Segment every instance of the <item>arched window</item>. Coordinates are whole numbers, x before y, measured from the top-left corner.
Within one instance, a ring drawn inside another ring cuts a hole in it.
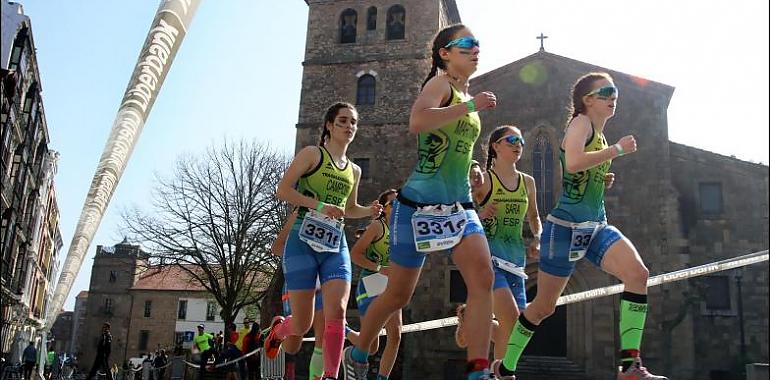
[[[372,30],[376,30],[377,16],[377,8],[373,6],[367,9],[367,30],[371,31]]]
[[[536,136],[534,149],[532,150],[533,176],[536,184],[538,208],[540,212],[544,215],[550,212],[554,208],[553,185],[553,150],[547,135],[544,132]]]
[[[374,105],[375,101],[376,89],[376,81],[375,77],[369,74],[366,74],[358,78],[357,94],[357,98],[356,105]]]
[[[355,10],[348,8],[342,12],[339,22],[340,28],[340,43],[356,43],[356,37],[357,13]]]
[[[388,9],[387,16],[386,27],[387,25],[387,40],[404,39],[405,37],[405,15],[406,13],[404,7],[400,5],[394,5]]]
[[[16,70],[21,62],[21,57],[27,41],[27,37],[28,31],[26,27],[23,27],[16,36],[11,53],[9,64],[9,70]]]

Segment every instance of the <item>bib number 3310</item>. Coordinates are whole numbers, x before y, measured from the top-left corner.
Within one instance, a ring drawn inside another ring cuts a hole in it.
[[[450,212],[444,211],[439,208],[424,210],[419,210],[412,216],[412,224],[416,250],[422,252],[430,252],[448,249],[458,244],[462,238],[467,220],[463,209],[459,206]]]
[[[338,252],[339,250],[342,237],[342,224],[338,221],[327,217],[314,211],[310,211],[306,215],[300,228],[299,235],[300,240],[304,242],[317,252]]]

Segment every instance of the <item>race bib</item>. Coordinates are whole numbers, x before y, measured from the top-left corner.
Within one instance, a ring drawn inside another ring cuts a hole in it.
[[[388,277],[380,273],[375,273],[368,276],[362,278],[367,298],[375,297],[381,294],[385,291],[388,281]]]
[[[306,213],[299,231],[299,238],[317,252],[338,252],[339,250],[342,237],[342,222],[328,217],[315,211],[311,210]]]
[[[577,261],[584,257],[593,238],[601,225],[600,223],[587,222],[572,227],[572,231],[569,255],[569,261]]]
[[[412,225],[414,233],[414,239],[416,250],[420,252],[430,252],[444,250],[451,248],[458,244],[462,239],[467,220],[463,207],[458,202],[454,205],[441,205],[421,207],[412,216]]]

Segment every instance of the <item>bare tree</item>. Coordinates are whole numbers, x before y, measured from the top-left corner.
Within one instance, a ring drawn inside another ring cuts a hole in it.
[[[276,186],[288,164],[287,159],[267,145],[242,140],[238,142],[227,141],[218,146],[210,146],[204,154],[182,156],[177,161],[174,174],[167,178],[158,177],[152,200],[153,209],[152,213],[144,213],[136,208],[123,214],[124,225],[133,238],[145,245],[150,253],[150,265],[155,268],[173,265],[178,267],[208,291],[221,307],[221,315],[226,323],[233,322],[237,314],[246,307],[257,307],[279,263],[278,259],[271,255],[270,248],[287,215],[288,206],[276,198]]]

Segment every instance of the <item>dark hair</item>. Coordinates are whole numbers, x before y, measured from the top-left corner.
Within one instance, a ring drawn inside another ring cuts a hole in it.
[[[569,110],[569,116],[567,124],[573,119],[586,111],[584,102],[583,101],[583,97],[591,91],[594,84],[597,80],[605,79],[611,82],[613,81],[609,74],[602,72],[593,72],[581,76],[572,87],[572,103]]]
[[[388,197],[392,194],[397,194],[398,190],[390,188],[382,192],[378,195],[378,203],[384,207],[387,202],[388,202]],[[385,215],[384,209],[383,207],[383,211],[381,211],[379,216],[377,217],[382,219]]]
[[[353,111],[357,112],[356,108],[352,104],[345,102],[337,102],[330,106],[327,110],[324,116],[324,121],[322,125],[322,132],[319,143],[319,146],[323,147],[325,143],[326,138],[330,137],[330,132],[326,127],[327,123],[333,123],[339,112],[343,108],[347,108]]]
[[[486,167],[487,172],[492,168],[493,161],[496,157],[496,153],[492,145],[494,143],[498,140],[505,135],[506,132],[513,131],[517,132],[521,134],[520,128],[512,125],[504,125],[496,128],[490,135],[487,150]]]
[[[433,40],[431,57],[432,63],[430,72],[424,81],[421,87],[422,88],[426,85],[428,81],[436,75],[438,69],[446,70],[446,64],[441,57],[439,53],[440,49],[444,48],[449,42],[451,42],[455,34],[459,31],[466,28],[466,26],[462,24],[454,24],[446,27],[437,33]]]
[[[253,337],[259,334],[260,332],[260,327],[259,323],[255,321],[256,322],[252,322],[250,331],[246,334],[252,337]]]
[[[392,194],[397,193],[397,190],[395,189],[390,188],[382,192],[378,195],[378,200],[379,204],[384,205],[388,202],[387,198]]]
[[[104,322],[103,325],[103,327],[111,328],[111,324],[108,322]]]

